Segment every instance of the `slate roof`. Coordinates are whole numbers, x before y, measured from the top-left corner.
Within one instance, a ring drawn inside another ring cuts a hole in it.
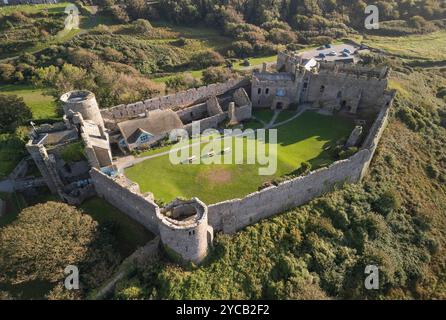
[[[175,129],[183,128],[183,124],[178,115],[174,111],[170,110],[156,110],[149,112],[145,118],[135,119],[122,122],[118,124],[121,133],[128,144],[135,143],[140,135],[144,133],[147,133],[154,136],[163,134]]]

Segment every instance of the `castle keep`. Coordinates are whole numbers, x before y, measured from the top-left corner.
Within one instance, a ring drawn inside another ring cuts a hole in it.
[[[305,203],[318,196],[333,189],[338,184],[359,182],[366,173],[386,124],[394,93],[387,91],[388,68],[375,69],[354,65],[320,62],[287,52],[279,53],[275,70],[262,69],[253,73],[252,79],[243,78],[190,90],[108,109],[100,109],[93,93],[86,91],[75,91],[64,94],[61,99],[64,111],[63,123],[43,126],[32,130],[27,148],[50,190],[66,202],[78,205],[91,196],[98,195],[159,236],[167,253],[176,258],[197,263],[202,261],[212,243],[215,232],[234,233],[246,226]],[[123,175],[117,164],[122,158],[129,157],[132,151],[146,149],[155,145],[167,137],[173,130],[184,129],[190,133],[193,123],[199,122],[202,131],[209,128],[217,128],[224,124],[237,125],[251,119],[253,108],[287,109],[302,106],[326,115],[341,112],[355,119],[356,125],[347,142],[345,147],[357,147],[358,151],[350,157],[302,176],[291,178],[277,185],[270,186],[241,198],[215,203],[205,203],[196,198],[189,200],[177,199],[165,205],[158,205],[150,192],[142,193],[138,185]],[[86,160],[83,165],[63,158],[66,148],[76,143],[81,143]]]

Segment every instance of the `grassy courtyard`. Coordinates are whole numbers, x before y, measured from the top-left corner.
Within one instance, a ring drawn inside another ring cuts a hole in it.
[[[125,173],[127,177],[139,184],[143,192],[149,191],[154,193],[156,199],[167,202],[178,196],[189,198],[195,196],[208,203],[213,203],[243,196],[256,191],[263,183],[293,172],[300,167],[303,162],[310,162],[313,168],[330,164],[334,159],[326,149],[331,145],[335,145],[337,141],[348,136],[353,128],[353,123],[343,118],[335,116],[325,116],[312,112],[305,112],[303,115],[278,128],[277,155],[277,171],[271,175],[259,175],[259,168],[264,168],[268,165],[250,164],[226,164],[213,164],[209,165],[196,163],[175,165],[170,162],[168,154],[152,158],[126,169]],[[237,140],[242,140],[246,159],[247,137],[230,138],[233,151]],[[209,149],[208,144],[204,143],[200,147],[202,153],[206,154]],[[273,154],[267,142],[265,146],[268,155]],[[157,150],[158,154],[170,149],[168,147]],[[150,156],[156,153],[151,151]],[[197,159],[201,158],[197,154]]]

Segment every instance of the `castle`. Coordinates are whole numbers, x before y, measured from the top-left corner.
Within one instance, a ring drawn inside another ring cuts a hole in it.
[[[75,91],[64,94],[60,99],[64,109],[64,122],[35,128],[31,133],[27,149],[40,171],[49,189],[66,202],[77,205],[92,196],[98,195],[160,237],[161,242],[168,253],[185,261],[200,262],[205,258],[216,231],[231,234],[244,227],[307,202],[340,184],[359,182],[366,173],[386,124],[389,111],[395,93],[387,91],[388,68],[375,69],[352,65],[320,62],[308,60],[289,52],[283,52],[278,55],[275,71],[268,71],[266,67],[253,73],[252,79],[242,78],[185,91],[174,94],[107,109],[100,109],[93,93],[86,91]],[[122,174],[116,164],[122,155],[127,155],[135,150],[148,148],[165,139],[172,130],[183,129],[191,132],[193,122],[199,122],[201,130],[216,128],[223,123],[237,124],[251,119],[253,108],[285,109],[302,103],[321,113],[328,114],[338,111],[347,113],[357,119],[357,125],[347,142],[347,146],[357,146],[359,151],[347,159],[335,162],[329,166],[261,190],[245,197],[213,204],[206,204],[196,198],[189,200],[178,199],[162,207],[157,204],[151,193],[141,193],[139,185],[131,181]],[[88,164],[84,166],[66,163],[60,156],[66,146],[81,141]]]

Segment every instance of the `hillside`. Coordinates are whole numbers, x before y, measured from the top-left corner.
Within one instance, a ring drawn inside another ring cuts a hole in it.
[[[78,0],[83,16],[81,29],[60,38],[63,22],[63,5],[57,5],[51,10],[26,6],[20,11],[0,9],[0,26],[14,33],[7,39],[0,31],[0,95],[21,95],[34,116],[13,129],[0,132],[0,178],[6,177],[25,154],[24,144],[30,119],[38,123],[55,122],[61,116],[55,100],[63,92],[74,89],[86,89],[94,91],[101,107],[108,107],[221,81],[246,73],[264,62],[272,62],[280,49],[299,50],[343,39],[354,39],[382,51],[364,56],[364,63],[370,65],[387,65],[391,67],[390,89],[398,90],[388,126],[382,138],[368,175],[361,184],[344,186],[305,205],[249,227],[233,236],[217,234],[212,251],[202,265],[178,266],[164,257],[157,263],[140,267],[118,283],[113,298],[122,299],[446,299],[446,31],[446,3],[433,0],[407,0],[377,1],[384,21],[380,30],[364,31],[362,19],[348,17],[363,17],[365,1],[325,0],[276,1],[256,0],[161,0],[152,6],[141,0]],[[120,213],[98,199],[94,199],[82,208],[108,232],[121,223]],[[151,237],[124,219],[124,227],[115,236],[130,243],[112,247],[125,255]],[[364,267],[373,264],[380,265],[381,277],[380,291],[364,290]],[[16,207],[30,206],[51,199],[46,189],[38,198]],[[15,225],[18,208],[12,217],[2,218],[0,231]],[[16,288],[1,287],[0,296],[20,297]],[[114,259],[110,266],[101,265],[110,277],[116,266]],[[99,218],[103,210],[111,214],[103,222]],[[89,9],[93,5],[99,6],[97,12]],[[0,195],[5,199],[22,197]]]

